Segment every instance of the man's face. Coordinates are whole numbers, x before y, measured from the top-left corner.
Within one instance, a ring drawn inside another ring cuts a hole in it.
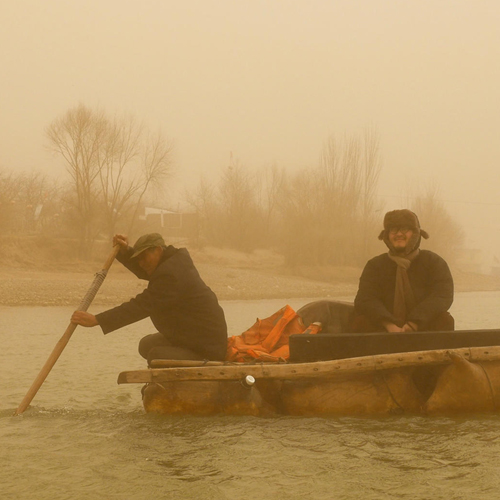
[[[141,253],[137,257],[137,261],[139,265],[150,277],[157,267],[160,261],[162,254],[162,247],[159,246],[157,247],[147,249]]]
[[[392,245],[396,252],[404,252],[410,240],[413,235],[413,229],[406,227],[397,227],[395,228],[390,228],[389,233],[389,241]]]

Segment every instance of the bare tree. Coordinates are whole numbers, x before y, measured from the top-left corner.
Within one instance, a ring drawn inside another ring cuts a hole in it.
[[[39,172],[34,171],[29,173],[8,173],[4,171],[0,173],[0,228],[5,232],[22,232],[26,234],[36,234],[49,227],[56,213],[55,208],[60,202],[60,196],[59,187],[56,181]]]
[[[258,185],[254,175],[245,170],[238,162],[231,160],[231,164],[223,170],[216,184],[212,185],[202,178],[195,195],[188,195],[188,201],[196,210],[200,218],[202,226],[202,233],[206,241],[212,245],[231,248],[244,251],[251,251],[260,246],[266,237],[264,217],[264,211],[259,204]]]
[[[11,231],[16,225],[15,220],[16,204],[19,200],[19,193],[21,192],[22,184],[20,176],[16,176],[12,172],[0,171],[0,228],[4,231]]]
[[[127,199],[135,197],[133,215],[130,220],[129,231],[131,231],[136,220],[138,211],[145,195],[150,189],[155,190],[159,190],[163,187],[164,181],[172,174],[172,147],[160,133],[149,136],[143,146],[140,175],[129,184],[129,189]]]
[[[274,164],[269,167],[264,169],[257,178],[256,193],[257,203],[261,210],[264,219],[263,236],[267,241],[272,242],[272,223],[279,211],[278,207],[281,195],[281,193],[285,190],[287,179],[285,170]]]
[[[372,129],[368,128],[363,131],[363,147],[361,175],[362,183],[361,208],[361,223],[363,238],[360,255],[360,260],[365,261],[370,254],[373,246],[375,232],[373,230],[376,225],[377,218],[376,214],[381,210],[382,206],[377,202],[376,197],[379,179],[382,167],[379,139],[378,134]]]
[[[297,244],[290,250],[284,249],[285,255],[289,255],[290,261],[312,264],[345,265],[358,265],[365,261],[371,249],[371,241],[377,184],[381,166],[377,136],[371,131],[367,131],[362,135],[346,136],[341,142],[332,136],[326,142],[322,151],[319,166],[300,173],[289,184],[285,202],[281,205],[285,208],[282,214],[284,221],[297,219],[297,211],[302,211],[302,223],[293,227],[293,233],[300,232],[308,243],[308,249],[301,252],[297,252]],[[299,206],[291,202],[292,199],[299,200]],[[290,210],[296,214],[291,216]],[[302,186],[300,190],[294,187]]]
[[[106,137],[98,153],[99,188],[101,197],[103,219],[108,235],[113,234],[116,225],[127,204],[136,188],[136,182],[126,182],[128,167],[138,155],[142,130],[142,126],[138,125],[132,117],[121,120],[115,119],[108,121]],[[132,179],[136,176],[134,172]]]
[[[198,215],[200,221],[202,237],[203,241],[201,243],[207,242],[211,244],[221,244],[220,239],[221,228],[218,203],[215,197],[215,191],[213,186],[203,176],[194,194],[188,193],[186,194],[187,203],[192,206]]]
[[[234,161],[225,169],[215,187],[203,182],[195,196],[190,197],[191,204],[195,206],[204,223],[204,234],[212,244],[246,250],[273,246],[283,253],[286,263],[291,266],[306,265],[362,265],[377,242],[373,223],[376,206],[376,192],[381,165],[378,138],[373,131],[368,130],[362,135],[353,135],[340,141],[331,136],[323,148],[319,164],[294,173],[287,172],[275,166],[266,169],[255,178]]]
[[[346,138],[340,143],[333,137],[329,138],[323,150],[318,175],[318,190],[320,206],[318,210],[317,221],[324,229],[324,236],[322,240],[324,247],[322,251],[321,263],[330,262],[345,264],[346,249],[350,257],[359,244],[359,231],[351,231],[359,222],[359,209],[361,202],[362,181],[361,174],[361,145],[359,139],[355,136]]]
[[[171,172],[171,148],[160,134],[151,137],[143,126],[138,124],[132,117],[118,118],[110,118],[101,110],[94,110],[80,104],[52,122],[47,128],[46,132],[50,149],[63,158],[73,188],[72,207],[78,223],[81,257],[89,257],[92,242],[103,229],[108,236],[114,233],[119,222],[130,216],[129,229],[144,195],[152,186],[161,184]]]
[[[288,176],[283,188],[279,193],[278,208],[280,215],[274,234],[276,235],[275,242],[277,247],[285,257],[285,261],[288,266],[308,265],[319,261],[324,240],[321,230],[321,224],[318,220],[318,211],[321,204],[317,196],[317,190],[319,185],[317,168],[309,170],[303,170],[293,175]]]
[[[425,241],[425,245],[440,255],[446,260],[451,263],[457,258],[465,240],[465,234],[462,227],[456,222],[446,209],[442,201],[439,200],[439,190],[436,185],[431,184],[426,188],[422,194],[416,196],[413,200],[411,208],[418,216],[422,227],[430,234],[430,239]]]
[[[40,232],[50,226],[51,221],[53,221],[55,212],[55,207],[60,205],[60,190],[56,180],[50,179],[45,175],[40,172],[31,172],[20,176],[21,183],[20,190],[18,197],[23,207],[24,213],[23,221],[22,225],[23,229],[29,233]]]
[[[73,207],[76,214],[79,227],[80,251],[80,257],[89,257],[90,247],[96,235],[96,231],[94,228],[95,218],[98,212],[98,192],[96,182],[99,175],[99,156],[106,142],[107,128],[107,120],[102,111],[94,111],[82,105],[69,110],[61,117],[53,121],[46,131],[51,149],[63,158],[74,189]]]

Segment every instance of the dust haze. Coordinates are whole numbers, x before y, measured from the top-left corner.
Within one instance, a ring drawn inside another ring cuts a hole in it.
[[[292,172],[318,164],[323,146],[329,137],[355,133],[368,127],[378,131],[382,161],[378,195],[386,210],[406,206],[409,194],[430,184],[438,187],[438,198],[463,227],[468,248],[480,248],[489,259],[500,242],[497,212],[500,150],[500,5],[496,0],[468,1],[329,0],[217,1],[52,1],[19,0],[0,7],[0,47],[1,59],[0,168],[19,172],[38,170],[60,177],[65,176],[61,160],[48,153],[44,132],[49,123],[79,103],[113,112],[130,113],[167,136],[174,142],[175,183],[171,186],[171,200],[181,203],[185,190],[198,184],[201,174],[216,179],[234,156],[250,170],[275,164]]]

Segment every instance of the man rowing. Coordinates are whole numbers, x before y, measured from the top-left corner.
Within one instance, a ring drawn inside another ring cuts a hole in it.
[[[202,280],[187,250],[166,245],[161,235],[157,233],[142,235],[131,248],[127,236],[118,234],[113,237],[113,244],[121,245],[117,259],[139,278],[149,281],[145,290],[130,300],[118,306],[95,315],[82,311],[75,311],[70,321],[85,327],[100,326],[104,334],[149,317],[158,331],[141,339],[138,352],[150,363],[152,359],[225,360],[227,345],[227,329],[224,313],[214,293]]]

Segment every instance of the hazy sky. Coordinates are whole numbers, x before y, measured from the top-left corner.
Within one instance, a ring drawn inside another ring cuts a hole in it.
[[[464,225],[470,245],[486,246],[500,241],[499,201],[500,131],[500,1],[496,0],[161,0],[21,0],[3,1],[0,8],[0,167],[18,170],[42,169],[48,172],[63,173],[61,163],[44,150],[44,129],[52,120],[79,103],[136,115],[153,129],[159,128],[175,142],[175,160],[178,173],[177,190],[194,183],[202,172],[218,174],[229,162],[230,151],[247,167],[261,167],[274,163],[292,170],[317,163],[324,142],[331,134],[357,133],[372,126],[380,136],[383,164],[380,192],[387,200],[387,209],[402,208],[397,197],[410,185],[422,189],[431,182],[437,184],[448,209]]]

